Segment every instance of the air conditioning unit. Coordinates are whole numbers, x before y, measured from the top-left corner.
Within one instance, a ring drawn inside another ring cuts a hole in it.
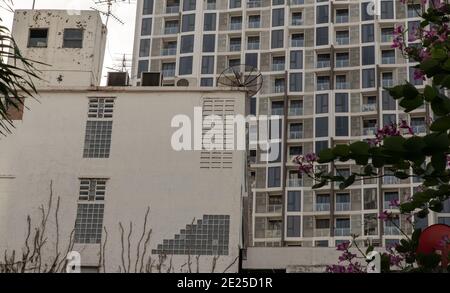
[[[162,76],[160,72],[142,72],[141,81],[141,86],[146,86],[157,87],[161,86],[162,82]]]
[[[107,86],[128,86],[129,84],[129,76],[127,72],[108,72],[107,81]]]
[[[188,80],[186,79],[181,79],[177,81],[176,85],[179,87],[189,87],[190,84]]]

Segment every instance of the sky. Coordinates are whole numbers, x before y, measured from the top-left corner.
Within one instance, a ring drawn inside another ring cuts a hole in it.
[[[102,83],[104,84],[107,71],[112,71],[106,68],[111,67],[116,68],[120,65],[123,54],[127,54],[128,65],[131,65],[135,24],[136,4],[136,0],[131,0],[129,5],[127,0],[126,3],[118,3],[113,6],[113,13],[126,24],[124,25],[110,18],[108,25],[108,39],[106,47],[103,75],[104,77]],[[96,0],[35,0],[35,9],[56,9],[89,10],[91,6],[103,11],[107,11],[107,5],[95,4]],[[13,0],[14,5],[13,9],[31,9],[33,4],[33,0]],[[0,17],[5,25],[11,29],[13,18],[13,13],[4,10],[0,10]],[[106,17],[103,17],[104,23],[106,22]],[[119,0],[116,2],[122,2]]]

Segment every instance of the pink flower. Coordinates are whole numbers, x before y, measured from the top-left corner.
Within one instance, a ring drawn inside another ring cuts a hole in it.
[[[350,245],[350,242],[346,241],[346,242],[341,243],[337,245],[337,250],[340,251],[347,251]]]

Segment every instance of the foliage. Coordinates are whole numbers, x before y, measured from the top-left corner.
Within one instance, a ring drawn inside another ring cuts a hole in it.
[[[442,202],[450,198],[450,171],[448,165],[450,150],[450,100],[445,92],[450,88],[450,50],[449,27],[450,5],[447,1],[437,4],[428,4],[423,0],[421,5],[422,11],[417,11],[422,19],[419,27],[409,31],[401,26],[396,26],[393,48],[398,48],[407,59],[417,63],[414,75],[415,80],[428,80],[429,84],[423,89],[419,89],[412,83],[407,81],[392,88],[386,88],[394,100],[398,101],[406,114],[424,105],[430,105],[433,113],[428,132],[425,136],[416,135],[404,120],[398,125],[387,125],[377,131],[376,138],[345,145],[339,145],[322,151],[316,156],[311,154],[294,160],[298,163],[300,172],[313,178],[317,183],[313,188],[320,188],[337,181],[340,189],[345,189],[360,180],[393,176],[401,180],[415,177],[423,182],[423,187],[408,200],[401,202],[399,208],[401,213],[407,215],[409,219],[413,216],[423,218],[427,216],[430,211],[441,212],[443,207]],[[395,250],[403,255],[405,263],[411,265],[405,270],[412,270],[414,266],[426,271],[435,270],[439,263],[435,255],[428,256],[416,255],[417,241],[421,230],[416,230],[411,238],[406,237]],[[348,176],[343,176],[333,170],[314,173],[312,165],[333,163],[336,162],[356,163],[362,167],[363,172],[353,172]]]
[[[22,55],[9,30],[6,26],[2,24],[2,20],[0,17],[0,134],[4,135],[10,132],[10,129],[14,126],[8,114],[8,108],[13,108],[18,109],[23,106],[24,100],[23,98],[32,97],[37,93],[32,79],[39,79],[39,73],[34,64],[39,63],[28,59]],[[12,1],[8,0],[0,0],[0,9],[11,9]]]

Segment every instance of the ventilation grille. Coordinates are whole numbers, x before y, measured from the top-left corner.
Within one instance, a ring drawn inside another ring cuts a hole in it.
[[[227,121],[226,116],[235,116],[235,100],[231,99],[208,98],[204,98],[203,103],[203,151],[201,152],[200,163],[200,167],[203,169],[231,169],[233,162],[234,134],[234,128],[232,120]],[[223,149],[213,149],[214,146],[205,141],[205,135],[210,134],[214,136],[212,140],[214,145],[219,141]],[[223,130],[215,130],[213,125],[217,122],[221,122],[223,125]],[[217,139],[222,137],[224,138],[218,140]],[[215,121],[216,119],[221,121]]]

